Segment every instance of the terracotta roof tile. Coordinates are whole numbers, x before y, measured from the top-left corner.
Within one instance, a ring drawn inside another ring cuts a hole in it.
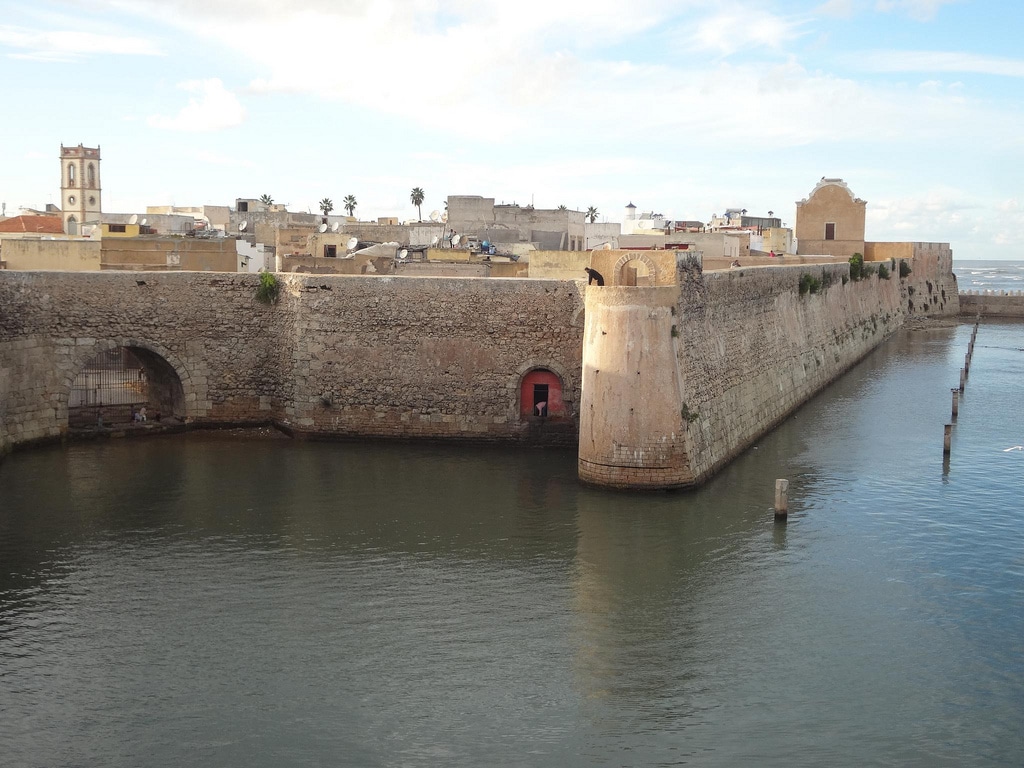
[[[25,233],[48,234],[63,234],[63,219],[59,216],[17,216],[0,221],[0,233]]]

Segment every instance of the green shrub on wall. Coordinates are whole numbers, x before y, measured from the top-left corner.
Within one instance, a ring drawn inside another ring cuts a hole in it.
[[[260,282],[256,292],[256,299],[262,303],[267,304],[275,304],[279,296],[280,286],[274,273],[268,272],[262,272],[260,275]]]
[[[888,267],[884,264],[878,264],[878,275],[880,279],[884,279],[888,280],[890,277],[890,272]]]
[[[858,252],[853,254],[849,259],[850,269],[850,278],[855,281],[862,279],[865,275],[864,264],[864,258],[862,254]]]
[[[899,274],[900,278],[905,278],[910,275],[912,271],[911,268],[906,260],[900,260],[899,265]]]
[[[817,293],[820,289],[822,284],[820,279],[807,273],[803,273],[800,278],[799,283],[799,293],[802,295],[808,293]]]

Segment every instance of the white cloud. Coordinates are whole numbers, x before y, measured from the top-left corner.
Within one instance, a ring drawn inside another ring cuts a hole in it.
[[[226,89],[220,79],[213,79],[188,81],[179,84],[178,88],[198,94],[173,117],[158,115],[150,116],[147,121],[150,126],[167,130],[189,132],[205,132],[221,130],[241,124],[245,118],[245,109],[235,95]]]
[[[929,21],[934,18],[942,6],[961,2],[961,0],[877,0],[876,6],[879,11],[886,12],[901,12],[918,21]]]
[[[963,52],[875,50],[860,52],[854,57],[844,57],[844,63],[871,72],[944,72],[967,73],[1003,76],[1020,78],[1024,76],[1024,60],[987,56]]]
[[[729,9],[703,19],[696,24],[687,42],[698,50],[709,50],[724,55],[731,55],[741,51],[746,52],[756,48],[781,49],[799,36],[801,23],[757,8],[734,5]]]
[[[842,18],[847,18],[852,17],[856,9],[855,0],[828,0],[815,9],[815,13]]]
[[[881,13],[905,15],[914,20],[924,22],[930,21],[934,19],[943,6],[959,3],[964,0],[827,0],[813,10],[817,14],[842,18],[850,18],[858,13],[874,11]]]
[[[15,58],[43,61],[67,62],[91,55],[116,55],[159,56],[163,53],[153,41],[143,38],[119,34],[101,34],[80,30],[64,30],[58,29],[40,30],[0,24],[0,44],[18,50],[8,55]]]

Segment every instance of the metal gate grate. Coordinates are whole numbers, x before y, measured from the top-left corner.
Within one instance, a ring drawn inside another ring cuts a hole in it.
[[[146,405],[148,398],[148,384],[143,366],[127,348],[119,347],[107,351],[90,360],[73,381],[69,403],[69,421],[74,422],[83,422],[95,423],[99,417],[109,423],[131,420],[135,406]]]

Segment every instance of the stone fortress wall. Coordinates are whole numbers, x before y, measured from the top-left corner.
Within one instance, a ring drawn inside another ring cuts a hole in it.
[[[587,294],[579,471],[584,482],[621,487],[682,487],[700,484],[778,422],[864,356],[904,323],[899,279],[848,281],[849,265],[758,267],[702,273],[699,259],[678,252],[678,290],[618,288]],[[801,275],[815,275],[823,284],[816,293],[799,293]]]
[[[175,413],[195,425],[274,423],[308,436],[424,438],[517,441],[579,445],[581,478],[604,485],[671,487],[699,484],[902,325],[911,294],[938,296],[932,313],[956,315],[959,310],[952,272],[940,283],[940,257],[928,269],[916,259],[910,278],[846,280],[847,264],[776,266],[702,272],[699,254],[688,252],[601,252],[605,288],[577,280],[440,278],[278,274],[283,289],[278,303],[269,307],[254,300],[259,275],[183,272],[77,273],[0,271],[0,449],[60,437],[67,428],[70,385],[85,363],[107,348],[127,345],[173,370],[181,384]],[[562,420],[522,416],[519,391],[524,375],[541,367],[560,377],[567,414]],[[801,275],[814,274],[824,285],[815,293],[799,293]],[[637,267],[649,277],[647,285],[621,286],[619,274],[636,276]]]
[[[1024,292],[1020,291],[1011,292],[983,291],[967,291],[960,294],[959,298],[961,316],[972,318],[976,316],[1002,318],[1024,318]]]
[[[565,281],[277,275],[283,289],[278,303],[269,307],[254,300],[258,275],[184,272],[80,273],[1,271],[0,278],[0,440],[8,446],[59,437],[66,428],[71,385],[79,370],[100,352],[119,345],[149,352],[167,361],[182,383],[180,416],[194,424],[235,424],[277,422],[295,431],[313,434],[517,440],[574,443],[582,327],[580,284]],[[517,387],[523,375],[533,368],[548,368],[563,379],[563,399],[571,410],[564,426],[520,418]]]

